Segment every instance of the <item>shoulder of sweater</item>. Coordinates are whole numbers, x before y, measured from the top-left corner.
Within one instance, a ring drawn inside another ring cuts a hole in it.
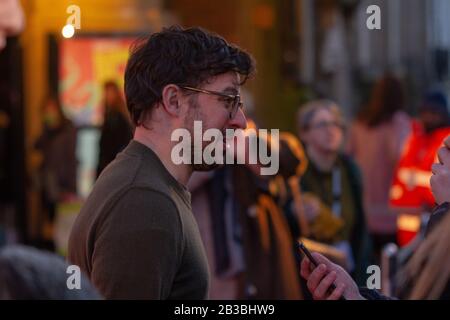
[[[172,198],[166,193],[146,185],[129,185],[114,197],[117,199],[111,199],[111,206],[104,211],[109,213],[107,215],[114,219],[118,215],[124,217],[119,219],[125,223],[128,221],[133,224],[150,223],[147,227],[170,229],[176,228],[177,224],[182,229],[181,215],[177,206]],[[143,224],[141,227],[145,227]]]

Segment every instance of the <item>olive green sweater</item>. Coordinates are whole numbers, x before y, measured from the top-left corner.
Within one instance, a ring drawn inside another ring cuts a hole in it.
[[[102,295],[108,299],[207,299],[209,274],[207,262],[197,225],[191,210],[189,192],[171,176],[155,153],[144,145],[133,140],[101,174],[75,222],[70,236],[68,260],[77,265],[86,273]]]

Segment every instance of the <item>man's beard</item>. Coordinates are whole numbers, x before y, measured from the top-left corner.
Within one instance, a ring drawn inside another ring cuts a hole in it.
[[[211,164],[204,163],[203,153],[204,149],[204,146],[202,146],[202,150],[196,150],[194,146],[194,143],[192,143],[191,148],[191,160],[193,171],[210,171],[218,168],[224,164],[213,163]],[[194,160],[195,158],[195,152],[200,153],[199,158],[201,159],[201,163],[196,164]],[[225,159],[225,147],[222,152]]]
[[[223,165],[215,163],[213,164],[207,164],[203,163],[201,164],[194,164],[192,165],[193,171],[210,171],[218,168]]]
[[[204,163],[205,159],[203,158],[203,154],[206,147],[206,145],[203,145],[203,140],[201,141],[202,145],[201,149],[195,148],[195,144],[193,140],[191,142],[191,159],[192,167],[194,171],[210,171],[218,168],[224,165],[215,162],[210,164]],[[220,150],[222,151],[222,159],[226,159],[226,150],[225,146],[227,142],[223,141],[223,146]],[[195,163],[195,155],[197,152],[197,159],[201,159],[201,163]],[[220,143],[220,141],[216,141],[212,142],[210,141],[206,144],[209,145],[212,143]],[[215,154],[215,147],[212,156],[213,159],[216,159]],[[193,137],[193,134],[190,135]],[[203,132],[202,135],[203,137]]]
[[[185,125],[188,129],[191,135],[192,140],[191,141],[191,165],[194,171],[210,171],[222,166],[222,164],[212,163],[213,164],[208,164],[204,162],[203,153],[205,146],[203,146],[203,138],[202,141],[202,145],[201,150],[195,149],[194,137],[195,137],[194,133],[194,129],[193,127],[194,121],[202,121],[202,124],[204,124],[200,112],[200,108],[195,98],[190,101],[192,108],[192,112]],[[195,155],[196,153],[200,155],[196,156],[201,159],[200,163],[195,163]],[[202,138],[206,128],[202,128]],[[225,147],[223,151],[225,154]]]

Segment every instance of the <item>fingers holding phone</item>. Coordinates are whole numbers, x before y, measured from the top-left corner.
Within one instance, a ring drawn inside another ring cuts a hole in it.
[[[342,297],[349,300],[360,300],[364,299],[360,294],[357,286],[348,273],[341,267],[333,263],[323,256],[317,253],[312,253],[312,257],[317,264],[311,262],[309,258],[305,256],[302,261],[301,266],[301,275],[307,282],[307,286],[312,295],[315,300],[338,300]]]

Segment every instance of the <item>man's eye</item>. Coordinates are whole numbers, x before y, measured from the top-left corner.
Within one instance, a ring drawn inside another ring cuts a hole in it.
[[[233,99],[231,98],[224,98],[226,97],[219,99],[225,103],[227,107],[231,107],[233,103]]]

